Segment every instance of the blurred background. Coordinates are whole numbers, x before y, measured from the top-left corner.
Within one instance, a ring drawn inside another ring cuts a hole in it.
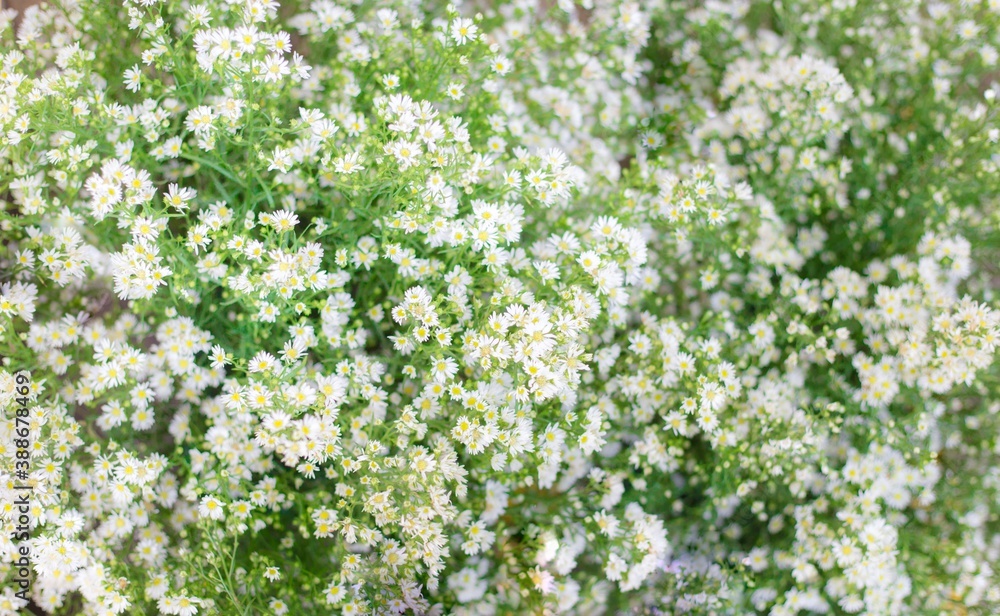
[[[12,8],[22,10],[27,7],[39,3],[41,0],[0,0],[0,7],[5,8]]]

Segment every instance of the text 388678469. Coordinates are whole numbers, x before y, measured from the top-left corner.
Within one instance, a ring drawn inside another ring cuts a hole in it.
[[[29,406],[30,374],[24,370],[15,374],[16,394],[14,412],[15,417],[14,442],[16,453],[13,485],[15,496],[13,501],[16,526],[11,539],[18,545],[15,564],[16,573],[14,583],[17,587],[16,596],[27,601],[30,589],[31,555],[29,542],[30,534],[30,499],[32,487],[29,482],[31,449],[31,427]]]

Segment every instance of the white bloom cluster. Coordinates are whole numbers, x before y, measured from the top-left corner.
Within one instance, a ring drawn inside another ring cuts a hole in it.
[[[34,607],[52,614],[603,614],[988,614],[1000,609],[1000,314],[997,304],[1000,131],[996,105],[1000,2],[514,0],[495,2],[304,0],[64,0],[24,11],[0,10],[0,304],[0,579],[15,579],[20,486],[30,485],[31,588],[0,593],[0,616]],[[27,396],[14,375],[31,372]]]

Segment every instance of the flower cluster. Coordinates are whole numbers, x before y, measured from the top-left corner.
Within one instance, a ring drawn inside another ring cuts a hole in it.
[[[996,73],[1000,56],[1000,2],[943,2],[527,0],[481,2],[301,0],[60,0],[24,11],[0,10],[0,532],[0,579],[13,580],[18,556],[16,486],[30,484],[31,589],[0,593],[0,616],[32,608],[53,614],[705,614],[991,614],[1000,608],[1000,308],[997,303],[1000,152]],[[29,472],[16,475],[19,450],[30,452]],[[30,409],[19,423],[9,410],[21,401]],[[13,375],[32,374],[26,397]]]

